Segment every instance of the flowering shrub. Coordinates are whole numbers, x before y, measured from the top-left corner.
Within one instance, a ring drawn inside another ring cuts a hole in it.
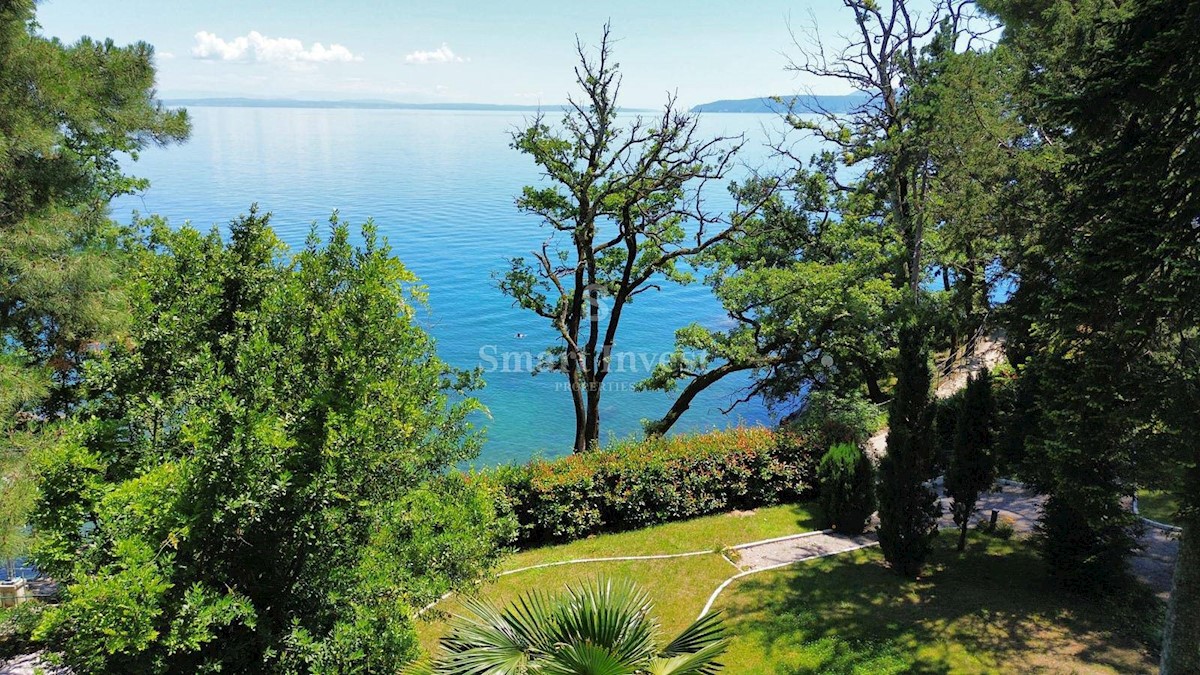
[[[754,426],[701,434],[622,442],[607,449],[492,469],[480,475],[483,480],[498,483],[508,498],[519,524],[518,545],[525,546],[576,539],[597,533],[632,529],[739,508],[748,508],[807,498],[813,494],[816,456],[804,437]]]

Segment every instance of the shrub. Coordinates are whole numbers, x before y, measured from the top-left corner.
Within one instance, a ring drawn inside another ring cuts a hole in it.
[[[848,443],[833,446],[821,459],[817,472],[822,510],[829,525],[842,533],[859,534],[864,530],[876,506],[874,490],[874,470],[869,458],[859,447]]]
[[[500,485],[519,523],[518,545],[525,546],[572,540],[596,533],[627,530],[739,508],[749,508],[811,497],[816,461],[807,441],[798,435],[761,428],[740,428],[718,432],[623,442],[604,450],[575,454],[556,460],[534,460],[526,464],[498,467],[479,474],[478,479]]]
[[[1113,518],[1114,525],[1093,527],[1087,517],[1070,499],[1053,494],[1045,503],[1035,533],[1035,539],[1050,576],[1069,590],[1085,594],[1101,594],[1122,584],[1113,582],[1127,579],[1127,556],[1133,545],[1133,541],[1128,532]]]
[[[1007,516],[1003,516],[998,519],[994,528],[992,528],[990,534],[995,537],[1004,540],[1011,539],[1015,533],[1015,522],[1013,518]]]
[[[0,609],[0,662],[39,649],[40,645],[33,639],[32,634],[40,621],[45,605],[40,602],[28,601],[10,608]]]
[[[886,417],[880,409],[870,403],[858,393],[841,393],[826,391],[814,391],[809,394],[804,406],[787,425],[791,430],[812,440],[814,447],[825,448],[842,443],[861,444],[886,423]]]

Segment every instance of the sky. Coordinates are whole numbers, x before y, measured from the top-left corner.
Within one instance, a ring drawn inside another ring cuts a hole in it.
[[[37,7],[42,33],[72,42],[84,35],[126,43],[143,40],[155,45],[161,98],[234,97],[319,99],[378,99],[403,102],[465,102],[532,105],[562,103],[572,88],[575,36],[594,46],[606,21],[611,21],[615,55],[624,77],[620,103],[627,107],[658,107],[672,91],[685,106],[716,100],[792,94],[810,90],[824,94],[848,93],[843,84],[802,79],[785,68],[796,51],[789,28],[817,23],[832,42],[851,27],[846,11],[835,0],[591,0],[325,0],[42,0]]]

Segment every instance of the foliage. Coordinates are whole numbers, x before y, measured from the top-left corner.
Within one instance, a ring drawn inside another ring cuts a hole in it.
[[[1079,506],[1058,495],[1051,495],[1045,503],[1035,533],[1039,551],[1052,578],[1073,591],[1086,594],[1100,594],[1121,587],[1128,576],[1128,563],[1126,556],[1131,544],[1129,534],[1121,523],[1098,527]]]
[[[943,473],[949,468],[954,451],[955,434],[963,403],[964,390],[961,389],[947,396],[935,398],[931,403],[934,409],[934,437],[935,441],[934,464],[934,473]]]
[[[124,175],[117,159],[124,154],[136,159],[139,149],[184,140],[190,131],[186,112],[165,110],[154,98],[153,48],[143,42],[124,47],[84,38],[70,46],[39,34],[33,0],[14,0],[0,3],[0,431],[0,558],[8,568],[27,551],[27,517],[33,502],[27,455],[40,444],[39,433],[74,403],[80,365],[96,342],[111,339],[122,331],[128,316],[120,279],[126,261],[116,242],[121,231],[105,215],[110,198],[144,188],[146,183]]]
[[[922,334],[917,326],[909,325],[903,328],[900,335],[900,363],[905,369],[900,371],[894,398],[889,409],[889,426],[886,455],[880,460],[878,494],[880,546],[889,564],[899,574],[913,578],[920,573],[937,532],[937,520],[940,510],[936,495],[926,482],[931,478],[933,443],[933,411],[930,401],[931,376]]]
[[[55,445],[37,456],[36,562],[63,585],[63,602],[48,610],[35,635],[61,652],[75,672],[391,671],[415,655],[414,610],[487,569],[512,528],[494,507],[492,493],[443,469],[474,454],[478,445],[465,418],[478,404],[461,396],[471,379],[450,369],[435,356],[432,341],[412,320],[421,298],[414,278],[377,239],[370,223],[362,229],[363,246],[351,246],[349,228],[334,217],[324,242],[314,233],[303,250],[288,258],[263,217],[254,212],[231,223],[227,237],[147,222],[130,288],[136,319],[130,339],[109,345],[84,372],[89,399]]]
[[[15,657],[36,651],[38,647],[32,637],[46,607],[43,603],[34,601],[21,603],[10,608],[0,608],[0,662]]]
[[[847,442],[831,446],[818,465],[817,474],[822,512],[830,525],[843,534],[858,534],[864,531],[876,507],[874,468],[869,457],[857,446]]]
[[[826,390],[815,390],[807,396],[803,408],[796,415],[786,422],[786,427],[791,431],[811,440],[817,447],[829,447],[844,443],[862,445],[878,430],[886,424],[886,412],[867,401],[857,392],[840,395]]]
[[[552,461],[535,460],[523,465],[499,467],[479,475],[482,482],[496,484],[506,495],[519,523],[519,542],[524,545],[575,539],[596,533],[624,530],[730,510],[788,502],[810,495],[814,487],[816,455],[806,439],[761,428],[741,428],[697,435],[653,438],[621,443],[605,450],[573,455]]]
[[[0,156],[0,278],[6,280],[0,292],[0,391],[0,415],[5,429],[11,428],[18,413],[59,412],[70,402],[77,369],[91,342],[109,338],[121,329],[126,312],[119,287],[123,261],[115,242],[117,230],[104,213],[110,198],[144,188],[146,183],[123,175],[118,160],[123,153],[135,157],[145,147],[184,140],[190,131],[186,112],[165,109],[154,97],[153,47],[141,42],[124,47],[86,37],[71,46],[39,34],[32,0],[16,0],[0,4]]]
[[[703,210],[699,193],[708,181],[724,179],[737,149],[727,147],[733,139],[698,137],[698,118],[678,109],[672,97],[656,119],[637,117],[625,126],[617,119],[620,78],[613,58],[608,25],[594,59],[577,43],[580,63],[575,72],[581,96],[571,98],[559,128],[552,128],[540,115],[513,136],[512,147],[533,158],[548,180],[544,185],[526,187],[517,204],[522,211],[538,216],[553,232],[531,258],[511,258],[509,269],[498,276],[500,289],[516,304],[549,322],[560,341],[550,350],[560,358],[551,367],[566,375],[575,411],[575,452],[596,448],[600,437],[600,402],[625,307],[646,292],[658,289],[662,282],[689,283],[692,278],[689,268],[701,253],[735,233],[754,207],[722,217]]]
[[[1129,537],[1112,531],[1134,521],[1121,501],[1135,486],[1178,490],[1184,512],[1184,535],[1162,672],[1200,671],[1200,650],[1193,637],[1200,632],[1200,563],[1184,563],[1200,525],[1200,459],[1194,439],[1200,431],[1195,411],[1200,407],[1200,267],[1196,263],[1200,249],[1200,182],[1196,53],[1200,8],[1187,0],[1057,3],[1051,8],[1030,0],[993,0],[985,3],[1006,22],[1005,40],[1020,57],[1024,83],[1020,113],[1029,125],[1032,156],[1051,146],[1061,159],[1041,166],[1027,183],[1047,207],[1013,218],[1020,245],[1012,257],[1022,282],[1010,321],[1022,347],[1024,369],[1035,373],[1041,420],[1029,448],[1048,488],[1062,500],[1045,525],[1049,530],[1084,530],[1076,549],[1090,553],[1094,544],[1112,546],[1111,554],[1089,553],[1087,558],[1106,561],[1129,550]]]
[[[944,480],[945,493],[952,499],[950,507],[954,522],[959,527],[960,535],[958,547],[960,551],[965,549],[967,533],[980,495],[990,489],[995,479],[995,467],[993,459],[993,422],[995,414],[990,374],[984,370],[969,378],[963,395],[955,433],[953,452]]]
[[[454,675],[529,675],[535,673],[628,673],[632,675],[712,675],[722,668],[718,660],[728,645],[720,615],[712,613],[694,622],[666,644],[659,646],[659,627],[651,617],[652,606],[648,596],[631,582],[599,578],[577,586],[568,586],[565,593],[556,596],[537,590],[531,590],[507,608],[498,608],[481,600],[465,599],[467,615],[457,618],[431,666],[420,672]]]
[[[753,201],[767,195],[758,215],[727,240],[715,246],[703,257],[710,271],[705,280],[726,311],[730,327],[714,330],[695,323],[676,332],[676,350],[670,362],[661,364],[640,387],[670,391],[683,387],[670,410],[650,428],[659,433],[672,427],[698,393],[731,373],[749,371],[755,381],[750,395],[762,395],[770,403],[790,403],[799,392],[824,393],[849,400],[860,399],[864,390],[874,403],[882,402],[894,336],[894,320],[901,294],[893,271],[898,250],[893,229],[878,216],[878,200],[866,187],[838,189],[838,166],[828,157],[810,168],[796,168],[783,181],[751,181],[735,194],[740,201]]]

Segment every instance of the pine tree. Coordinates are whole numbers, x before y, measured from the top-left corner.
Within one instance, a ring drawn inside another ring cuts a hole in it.
[[[990,487],[994,479],[994,463],[992,453],[992,426],[994,415],[994,403],[991,388],[991,379],[985,370],[969,379],[963,396],[955,429],[953,450],[944,481],[945,493],[952,498],[951,509],[954,521],[960,530],[957,547],[959,551],[964,551],[970,520],[975,513],[979,495]]]
[[[878,493],[880,526],[879,539],[885,557],[894,570],[905,576],[914,577],[919,574],[931,550],[940,511],[935,492],[928,486],[934,449],[933,420],[930,392],[931,377],[923,334],[917,325],[909,324],[900,331],[899,375],[889,413],[889,426],[886,455],[881,459]]]

